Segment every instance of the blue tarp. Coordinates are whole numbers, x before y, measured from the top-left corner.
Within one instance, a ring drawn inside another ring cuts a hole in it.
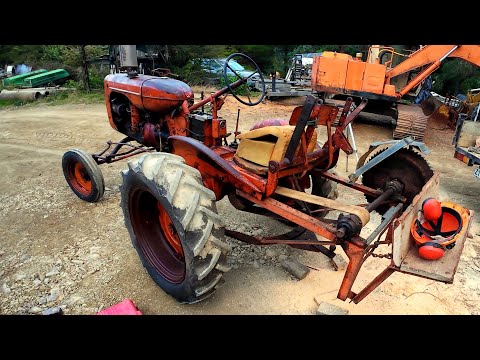
[[[425,80],[421,90],[420,91],[415,100],[415,104],[420,104],[425,100],[431,95],[430,91],[431,91],[433,83],[432,82],[431,76],[430,76],[425,79]]]
[[[30,72],[32,68],[24,64],[17,64],[15,68],[15,75],[22,75],[22,74]]]

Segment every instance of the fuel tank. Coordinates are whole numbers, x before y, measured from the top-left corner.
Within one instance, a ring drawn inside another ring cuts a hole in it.
[[[192,90],[188,85],[181,81],[172,78],[141,75],[131,78],[125,73],[107,75],[104,80],[105,93],[107,102],[112,92],[120,93],[126,96],[134,106],[140,109],[153,112],[168,113],[182,105],[183,101],[193,99],[194,95]]]

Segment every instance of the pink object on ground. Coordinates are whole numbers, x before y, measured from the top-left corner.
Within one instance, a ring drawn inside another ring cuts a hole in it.
[[[95,314],[97,315],[142,315],[142,313],[130,299],[126,299],[121,302],[110,307],[100,311]]]

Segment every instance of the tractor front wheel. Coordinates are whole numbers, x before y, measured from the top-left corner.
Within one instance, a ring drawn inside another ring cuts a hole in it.
[[[65,153],[62,158],[62,165],[63,173],[68,184],[74,193],[82,200],[90,202],[98,202],[104,194],[105,185],[103,176],[99,167],[91,155],[82,150],[76,149],[72,149]]]
[[[147,154],[136,160],[128,163],[128,170],[122,172],[123,180],[121,187],[121,206],[132,243],[149,275],[164,291],[181,303],[195,303],[208,297],[224,282],[222,274],[230,269],[226,261],[226,255],[231,247],[225,243],[224,226],[223,221],[216,212],[215,195],[210,189],[204,187],[200,172],[196,169],[185,164],[184,159],[176,155],[161,152]]]

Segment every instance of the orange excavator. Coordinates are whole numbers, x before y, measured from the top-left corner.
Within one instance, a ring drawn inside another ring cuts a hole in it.
[[[428,119],[432,112],[432,107],[398,102],[416,89],[435,71],[439,68],[446,58],[459,58],[480,67],[480,45],[426,45],[406,56],[397,51],[392,47],[374,45],[369,48],[366,62],[361,59],[362,54],[358,53],[356,57],[341,53],[324,51],[320,56],[315,56],[312,67],[312,89],[323,99],[350,96],[359,101],[363,98],[368,98],[370,109],[366,108],[364,112],[373,114],[373,118],[378,121],[390,123],[394,126],[393,138],[402,138],[410,136],[422,142],[424,136]]]

